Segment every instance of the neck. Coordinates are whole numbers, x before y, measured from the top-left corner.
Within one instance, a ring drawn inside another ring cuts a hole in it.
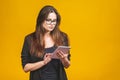
[[[50,32],[46,32],[44,36],[48,37],[49,35],[50,37]]]

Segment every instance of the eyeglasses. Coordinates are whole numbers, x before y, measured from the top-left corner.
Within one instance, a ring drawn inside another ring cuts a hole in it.
[[[49,19],[44,20],[46,21],[46,24],[50,25],[51,24],[55,25],[57,21],[56,20],[56,19],[53,20]]]

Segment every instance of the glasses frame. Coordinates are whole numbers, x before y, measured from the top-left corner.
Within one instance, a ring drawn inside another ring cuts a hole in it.
[[[47,25],[54,24],[52,25],[56,25],[57,21],[57,19],[52,20],[50,19],[45,19]]]

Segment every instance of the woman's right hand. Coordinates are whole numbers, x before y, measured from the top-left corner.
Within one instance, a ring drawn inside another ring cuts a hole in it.
[[[45,65],[51,61],[51,54],[50,53],[46,53],[44,56],[44,63]]]

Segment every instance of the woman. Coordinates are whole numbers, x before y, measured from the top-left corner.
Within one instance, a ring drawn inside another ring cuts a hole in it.
[[[64,67],[67,68],[70,66],[70,55],[69,53],[65,54],[61,51],[58,52],[57,55],[60,58],[58,59],[52,59],[51,56],[52,52],[59,46],[69,46],[68,36],[64,32],[60,31],[59,27],[61,19],[60,15],[59,14],[56,9],[52,6],[44,6],[41,10],[39,14],[37,19],[36,28],[35,32],[32,33],[26,36],[24,42],[22,51],[21,56],[23,69],[25,72],[29,72],[30,70],[30,80],[67,80],[67,77],[65,72]]]

